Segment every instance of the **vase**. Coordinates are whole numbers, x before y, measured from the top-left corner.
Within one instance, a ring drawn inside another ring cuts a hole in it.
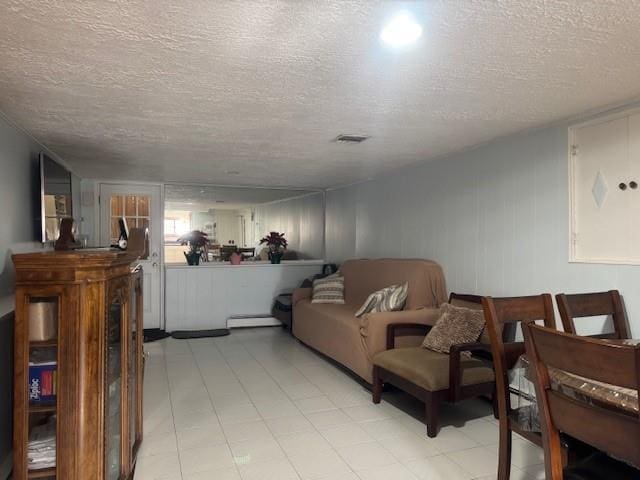
[[[200,253],[196,252],[183,252],[187,261],[188,265],[199,265],[200,257]]]
[[[243,258],[242,255],[237,252],[233,252],[230,257],[230,263],[233,265],[240,265],[241,263]]]
[[[279,252],[270,252],[269,254],[269,258],[271,262],[271,264],[280,264],[282,259],[283,253]]]

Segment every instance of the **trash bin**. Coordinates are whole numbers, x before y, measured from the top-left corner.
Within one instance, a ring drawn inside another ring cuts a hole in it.
[[[282,322],[284,328],[290,330],[292,329],[292,294],[283,294],[276,297],[274,303],[272,310],[272,316]]]

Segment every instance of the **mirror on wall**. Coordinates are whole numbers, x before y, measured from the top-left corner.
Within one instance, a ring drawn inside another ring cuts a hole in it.
[[[260,245],[260,240],[272,231],[283,233],[289,244],[283,260],[312,259],[321,259],[323,254],[324,204],[324,192],[306,190],[167,184],[165,188],[164,231],[165,263],[185,263],[185,248],[178,239],[194,230],[206,233],[210,246],[207,255],[208,261],[228,261],[229,254],[236,250],[248,261],[267,261],[268,257],[264,245]]]
[[[41,220],[42,242],[45,243],[54,241],[59,237],[61,220],[65,218],[71,218],[73,214],[72,203],[72,188],[71,173],[64,167],[46,155],[41,153],[39,158],[40,164],[41,200]]]

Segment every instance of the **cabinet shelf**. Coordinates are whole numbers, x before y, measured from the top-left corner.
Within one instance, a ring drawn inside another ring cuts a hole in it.
[[[49,405],[29,405],[29,412],[32,413],[55,413],[57,409],[57,408],[56,404],[53,404]]]
[[[51,340],[39,341],[31,341],[29,342],[29,346],[30,348],[51,347],[57,347],[58,342],[56,338]]]
[[[29,470],[28,473],[28,478],[30,479],[54,477],[56,476],[56,467],[50,467],[52,468],[48,468],[36,470]]]

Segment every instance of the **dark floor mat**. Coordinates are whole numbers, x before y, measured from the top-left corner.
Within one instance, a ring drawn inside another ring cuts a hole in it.
[[[150,329],[144,329],[144,342],[151,342],[159,340],[166,338],[171,335],[164,330],[156,328]]]
[[[178,339],[202,338],[211,337],[225,336],[230,334],[229,329],[214,329],[210,330],[203,330],[181,331],[174,331],[170,334],[173,338]]]

